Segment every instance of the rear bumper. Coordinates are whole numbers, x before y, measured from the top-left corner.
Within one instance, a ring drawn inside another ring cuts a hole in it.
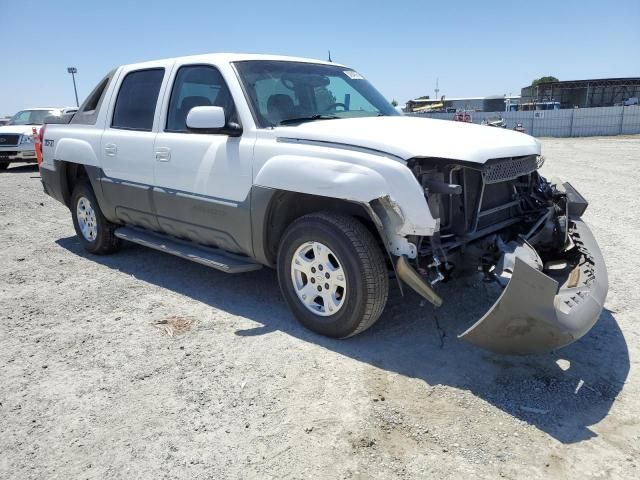
[[[608,276],[602,255],[593,235],[585,223],[579,219],[572,219],[569,235],[580,258],[578,265],[563,277],[552,278],[517,258],[511,280],[493,307],[480,319],[459,337],[493,352],[519,355],[548,352],[569,344],[579,339],[591,329],[600,316],[608,290]]]

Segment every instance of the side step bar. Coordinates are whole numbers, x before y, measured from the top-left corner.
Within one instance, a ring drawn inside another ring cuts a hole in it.
[[[229,253],[219,249],[202,246],[189,241],[182,240],[142,229],[129,227],[121,227],[114,230],[114,235],[119,238],[164,252],[228,273],[242,273],[261,269],[262,265],[246,257]]]

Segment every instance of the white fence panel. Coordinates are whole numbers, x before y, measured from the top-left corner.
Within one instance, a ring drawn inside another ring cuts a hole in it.
[[[473,123],[480,124],[486,118],[501,116],[505,121],[508,129],[513,129],[517,123],[521,123],[528,134],[541,137],[565,137],[634,134],[640,134],[640,106],[635,106],[602,107],[541,111],[497,112],[472,112]],[[424,114],[408,114],[415,116],[448,120],[453,120],[455,113],[428,113]]]

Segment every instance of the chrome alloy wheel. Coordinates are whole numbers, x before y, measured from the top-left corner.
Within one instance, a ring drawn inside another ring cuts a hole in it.
[[[319,242],[310,241],[303,244],[295,251],[291,263],[291,275],[294,288],[299,299],[308,310],[319,316],[330,316],[339,311],[344,305],[347,293],[347,289],[345,273],[337,256],[325,245]]]
[[[95,211],[89,199],[83,196],[78,199],[76,213],[79,227],[83,236],[87,241],[92,242],[96,239],[98,229],[96,215]]]

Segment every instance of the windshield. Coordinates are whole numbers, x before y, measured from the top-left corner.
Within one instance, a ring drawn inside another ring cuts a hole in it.
[[[57,110],[24,110],[15,114],[10,120],[9,125],[40,125],[44,124],[44,119],[48,116],[59,116],[60,112]]]
[[[262,128],[284,124],[291,125],[305,121],[335,118],[347,118],[369,116],[395,116],[399,114],[383,96],[357,72],[348,68],[332,65],[283,61],[260,61],[235,62],[235,66],[250,102],[256,123]]]

